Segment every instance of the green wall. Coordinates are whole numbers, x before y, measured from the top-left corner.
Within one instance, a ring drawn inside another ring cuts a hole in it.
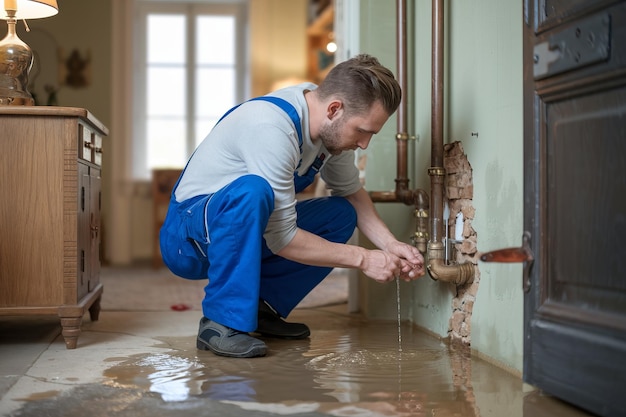
[[[377,57],[381,63],[397,73],[396,50],[396,17],[395,0],[361,0],[359,4],[360,28],[361,26],[359,44],[361,53],[368,53]],[[369,191],[391,191],[395,190],[396,166],[396,142],[395,138],[398,128],[395,113],[370,143],[368,149],[359,152],[359,156],[366,155],[367,159],[365,174],[365,188]],[[380,284],[362,275],[359,280],[359,302],[362,311],[372,318],[382,318],[397,317],[397,296],[395,284]],[[408,243],[414,231],[413,208],[400,203],[377,203],[376,206],[382,217],[396,237]],[[404,318],[408,318],[408,312],[411,306],[411,288],[402,282],[401,304]],[[413,162],[415,151],[414,143],[411,143],[409,161]],[[364,238],[360,236],[360,244],[371,246]],[[414,186],[414,179],[410,180],[410,187]]]
[[[484,252],[499,248],[520,245],[523,225],[522,36],[522,2],[515,0],[450,0],[445,2],[445,142],[460,141],[472,166],[474,191],[473,203],[476,213],[471,225],[477,232],[478,250]],[[521,373],[523,360],[523,295],[521,287],[521,265],[479,263],[479,286],[471,320],[471,346],[479,354]],[[431,190],[427,170],[430,165],[431,69],[431,1],[408,1],[409,41],[409,133],[417,138],[410,143],[411,186]],[[416,282],[402,285],[402,317],[441,337],[447,336],[456,288],[452,285],[433,281],[427,276]],[[392,0],[360,1],[361,31],[360,50],[378,56],[383,63],[395,69],[395,36],[396,2]],[[394,117],[369,147],[366,171],[366,189],[371,190],[393,190],[396,173],[394,136],[397,130]],[[397,313],[395,285],[380,285],[362,276],[359,282],[363,311],[370,317],[394,319]],[[396,204],[377,204],[382,216],[399,239],[405,240],[414,232],[414,221],[411,208]]]
[[[522,2],[514,0],[485,0],[470,2],[456,0],[449,3],[449,111],[448,115],[449,140],[461,141],[473,169],[475,218],[472,225],[478,234],[478,248],[482,251],[521,245],[523,230],[523,118],[522,31],[523,19]],[[521,371],[523,360],[523,300],[521,264],[480,264],[480,284],[472,316],[472,347],[505,364]],[[471,132],[477,132],[478,136],[472,136]]]

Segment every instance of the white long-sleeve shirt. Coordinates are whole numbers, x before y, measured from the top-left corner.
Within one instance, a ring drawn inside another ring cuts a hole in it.
[[[265,178],[273,189],[275,197],[274,208],[265,231],[264,237],[270,250],[276,253],[289,243],[296,233],[296,203],[293,174],[297,171],[302,176],[320,154],[324,154],[324,163],[319,173],[333,195],[344,196],[357,192],[361,187],[358,170],[355,165],[354,151],[346,151],[336,156],[330,155],[319,140],[315,144],[310,139],[308,107],[303,92],[317,88],[315,84],[305,83],[276,91],[270,94],[285,99],[296,108],[302,123],[302,153],[300,152],[298,136],[293,122],[286,112],[274,104],[266,101],[249,101],[242,104],[216,125],[198,147],[190,159],[175,193],[176,200],[180,202],[196,196],[212,194],[243,175],[254,174]]]

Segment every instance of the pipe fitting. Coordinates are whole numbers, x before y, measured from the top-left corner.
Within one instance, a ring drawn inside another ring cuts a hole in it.
[[[400,132],[396,134],[396,140],[403,140],[405,141],[410,139],[410,137],[408,133],[404,132]]]
[[[428,233],[418,231],[414,233],[414,234],[411,238],[411,240],[413,244],[419,251],[422,254],[426,253],[427,247],[428,237]]]
[[[434,176],[443,177],[446,175],[445,168],[441,167],[431,167],[429,168],[428,169],[428,175],[432,177]]]
[[[474,278],[474,266],[470,263],[447,265],[444,258],[445,250],[445,245],[441,242],[430,242],[428,246],[428,260],[427,269],[432,280],[439,281],[450,282],[458,285],[462,285],[472,283]]]
[[[425,254],[427,250],[427,244],[429,240],[428,224],[428,220],[429,214],[427,209],[423,208],[417,208],[418,206],[417,204],[414,214],[416,218],[416,231],[412,238],[413,245],[419,249],[420,253]]]
[[[446,265],[444,259],[437,258],[433,259],[429,259],[427,268],[430,275],[433,280],[438,281],[451,282],[458,286],[473,283],[474,277],[474,265],[470,263],[457,264],[453,265]]]

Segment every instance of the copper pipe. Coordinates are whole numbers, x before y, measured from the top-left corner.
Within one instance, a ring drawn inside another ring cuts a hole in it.
[[[396,137],[397,159],[397,170],[395,191],[376,191],[368,192],[373,202],[398,202],[415,206],[415,215],[417,219],[416,231],[413,240],[415,244],[421,252],[425,254],[428,237],[427,222],[429,206],[429,198],[426,191],[419,189],[409,190],[408,167],[408,149],[407,117],[408,101],[406,96],[407,86],[407,51],[406,20],[407,0],[397,0],[397,30],[396,34],[397,60],[397,77],[403,93],[402,99],[397,112],[397,132]]]
[[[401,202],[405,204],[413,204],[415,199],[413,193],[408,187],[408,140],[409,136],[407,132],[407,99],[406,95],[407,87],[407,61],[406,57],[407,53],[406,40],[406,13],[407,5],[406,0],[396,0],[397,19],[396,30],[397,68],[397,76],[403,95],[400,105],[396,113],[397,117],[397,132],[396,136],[397,162],[396,164],[397,172],[395,181],[396,187],[394,192],[384,191],[379,191],[369,192],[370,196],[374,202]]]
[[[443,166],[444,103],[443,94],[443,71],[444,35],[443,27],[444,19],[443,6],[444,0],[433,0],[432,33],[432,79],[431,83],[432,97],[431,120],[431,168],[429,172],[431,179],[431,242],[442,242],[443,230],[443,181],[445,174]]]
[[[396,38],[397,58],[397,74],[403,95],[397,114],[397,128],[398,132],[396,136],[397,154],[397,163],[396,192],[400,198],[404,196],[408,190],[408,184],[409,180],[407,175],[408,169],[408,149],[407,116],[408,102],[406,94],[408,84],[407,79],[407,50],[406,33],[407,29],[406,16],[406,11],[407,7],[406,0],[396,0],[397,10]]]
[[[443,214],[443,205],[445,169],[443,167],[444,139],[444,58],[444,0],[432,0],[432,82],[431,86],[432,92],[431,125],[431,166],[428,171],[431,181],[431,191],[430,238],[427,249],[428,261],[427,268],[432,279],[462,285],[473,282],[474,274],[474,266],[470,263],[447,265],[445,261],[445,254]]]

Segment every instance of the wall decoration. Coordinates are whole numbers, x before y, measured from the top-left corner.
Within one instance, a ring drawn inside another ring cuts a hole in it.
[[[88,49],[84,55],[75,47],[69,54],[65,54],[63,49],[59,48],[58,54],[59,68],[59,84],[74,88],[83,88],[88,87],[91,83],[91,53]]]

